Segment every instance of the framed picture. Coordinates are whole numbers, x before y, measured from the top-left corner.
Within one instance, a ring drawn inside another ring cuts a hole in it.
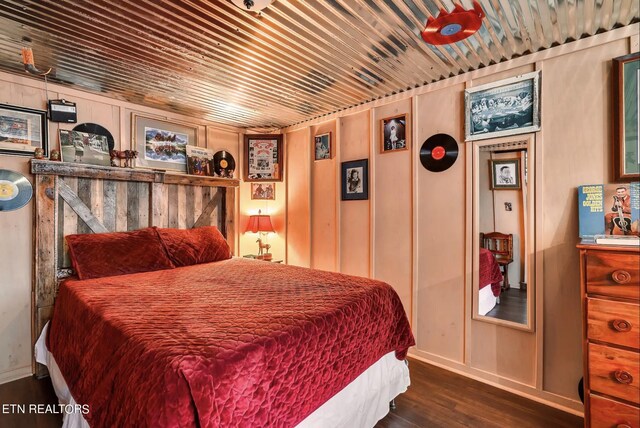
[[[489,160],[490,164],[491,180],[492,185],[491,189],[495,190],[508,189],[520,189],[521,185],[520,180],[520,159],[514,158],[512,159],[507,159]]]
[[[110,152],[113,148],[113,143],[110,144],[107,136],[71,130],[59,130],[59,138],[61,158],[62,162],[77,163],[104,166],[111,166],[111,161]]]
[[[251,200],[275,200],[275,183],[251,183]]]
[[[363,159],[359,160],[342,162],[341,167],[342,187],[341,200],[367,200],[369,195],[369,182],[368,159]]]
[[[187,145],[197,146],[198,138],[198,129],[196,125],[164,120],[132,113],[132,144],[139,153],[136,162],[136,167],[171,170],[186,172],[187,158],[186,149]]]
[[[331,146],[331,132],[315,136],[315,161],[320,160],[331,159],[331,153],[332,155]]]
[[[187,162],[187,173],[189,174],[203,176],[215,176],[213,166],[214,150],[188,145],[186,146]]]
[[[48,133],[47,126],[46,111],[37,110],[2,104],[0,104],[0,154],[7,154],[33,156],[36,149],[39,148],[43,149],[45,158],[48,156]]]
[[[540,130],[540,72],[533,72],[519,76],[465,90],[465,136],[467,141],[534,132]]]
[[[631,181],[640,179],[640,139],[639,135],[640,119],[638,113],[640,109],[640,52],[613,59],[614,83],[614,163],[615,181]]]
[[[407,124],[407,117],[406,113],[401,115],[385,118],[381,120],[381,129],[380,133],[381,137],[380,146],[380,153],[388,153],[394,151],[408,150],[409,146],[409,139],[410,129]]]
[[[272,135],[245,135],[244,160],[244,181],[250,182],[271,181],[282,181],[283,175],[282,135],[278,134]]]

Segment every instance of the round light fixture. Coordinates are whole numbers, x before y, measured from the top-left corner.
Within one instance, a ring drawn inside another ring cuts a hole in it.
[[[268,6],[276,0],[231,0],[233,4],[240,8],[244,10],[255,12],[259,12]]]

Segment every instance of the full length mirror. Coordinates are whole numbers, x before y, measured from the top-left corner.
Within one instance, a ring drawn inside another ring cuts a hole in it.
[[[534,299],[533,272],[533,222],[534,210],[533,197],[534,175],[533,136],[520,136],[508,138],[473,142],[473,240],[472,246],[473,268],[473,318],[533,331],[533,303]]]

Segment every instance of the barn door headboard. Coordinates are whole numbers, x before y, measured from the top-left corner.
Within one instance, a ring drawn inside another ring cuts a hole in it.
[[[32,296],[33,319],[32,324],[32,338],[34,344],[46,323],[51,318],[59,281],[69,274],[70,263],[64,236],[77,233],[96,233],[134,230],[151,226],[179,228],[189,228],[208,225],[216,225],[227,239],[233,252],[235,238],[234,219],[235,189],[239,184],[238,179],[229,179],[172,174],[159,171],[81,165],[33,159],[31,163],[31,172],[35,175],[34,258],[34,276]],[[33,371],[39,377],[47,374],[46,368],[33,361]]]

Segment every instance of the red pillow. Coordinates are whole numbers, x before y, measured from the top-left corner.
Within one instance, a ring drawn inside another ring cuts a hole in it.
[[[155,227],[128,232],[67,235],[66,239],[72,264],[77,274],[80,279],[87,279],[167,269],[171,269],[175,267],[167,255]]]
[[[231,253],[229,245],[216,226],[206,226],[190,229],[157,228],[159,235],[169,257],[176,267],[187,266],[196,264],[214,262],[231,258]]]

